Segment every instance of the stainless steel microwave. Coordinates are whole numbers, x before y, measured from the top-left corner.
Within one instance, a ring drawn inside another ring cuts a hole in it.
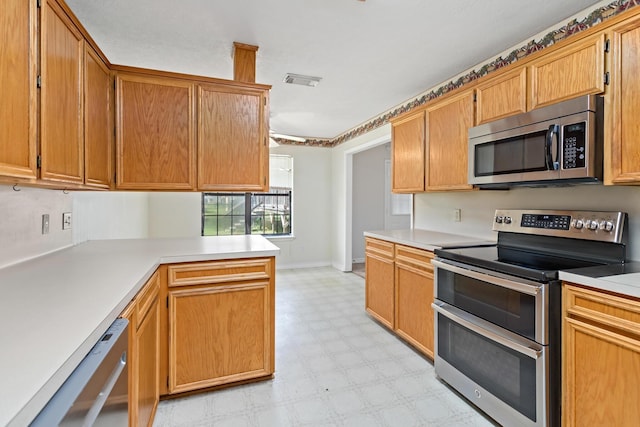
[[[468,179],[469,183],[479,187],[494,188],[517,186],[544,186],[568,184],[580,182],[587,183],[597,183],[602,181],[603,121],[603,97],[589,95],[576,98],[474,127],[469,130],[469,158]]]

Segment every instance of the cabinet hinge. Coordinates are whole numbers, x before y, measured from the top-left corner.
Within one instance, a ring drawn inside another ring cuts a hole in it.
[[[41,76],[39,74],[36,79],[37,88],[41,88],[41,84],[42,84],[41,80]]]
[[[38,169],[41,168],[41,155],[37,155],[36,160],[36,164]]]
[[[605,72],[604,77],[604,83],[605,85],[609,85],[610,83],[610,74],[609,72]]]
[[[267,181],[266,179],[266,175],[263,179],[263,185],[267,186],[266,185]]]
[[[41,8],[41,6],[42,0],[37,0],[37,7],[40,8]]]
[[[267,104],[267,99],[265,98],[263,98],[263,103],[265,107]]]
[[[169,377],[167,376],[166,381],[166,385],[168,389],[169,387]]]
[[[604,52],[607,53],[610,51],[610,39],[608,39],[605,41],[604,48]]]
[[[473,102],[476,102],[477,100],[477,95],[475,92],[473,95]]]
[[[166,300],[166,307],[169,308],[169,298],[167,295]]]

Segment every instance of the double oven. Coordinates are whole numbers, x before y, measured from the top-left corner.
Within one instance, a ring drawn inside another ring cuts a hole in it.
[[[561,284],[558,280],[558,271],[597,265],[619,264],[625,262],[627,215],[621,212],[554,211],[540,210],[497,210],[492,228],[499,233],[497,244],[491,246],[441,249],[435,251],[437,258],[433,260],[435,281],[435,348],[434,367],[437,375],[495,420],[504,426],[560,426],[561,407]]]

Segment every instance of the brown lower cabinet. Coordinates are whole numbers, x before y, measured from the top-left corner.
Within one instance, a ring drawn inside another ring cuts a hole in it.
[[[167,289],[168,305],[166,318],[168,331],[167,354],[166,374],[168,378],[167,394],[174,394],[249,380],[269,377],[274,373],[275,293],[275,261],[273,257],[178,264],[167,265]]]
[[[240,382],[270,378],[275,369],[275,257],[268,257],[161,265],[121,315],[130,321],[128,364],[129,368],[129,426],[152,426],[160,396],[167,396]]]
[[[371,316],[390,329],[422,353],[433,359],[434,339],[434,315],[431,306],[433,299],[433,268],[430,262],[434,255],[430,251],[397,244],[375,238],[365,237],[366,272],[365,276],[366,298],[365,309]]]
[[[159,400],[159,344],[160,340],[159,329],[159,302],[160,280],[159,271],[156,271],[121,316],[129,320],[129,349],[127,362],[129,366],[129,426],[151,426]]]
[[[434,257],[432,252],[401,245],[395,245],[395,332],[421,352],[433,358],[434,346],[434,314],[431,306],[434,296],[434,286],[433,267],[430,260]]]
[[[565,283],[563,289],[563,426],[637,426],[640,418],[640,388],[637,383],[640,376],[640,299],[614,295]]]
[[[377,239],[365,238],[365,274],[366,280],[365,309],[370,315],[390,329],[394,329],[394,245],[395,244]]]

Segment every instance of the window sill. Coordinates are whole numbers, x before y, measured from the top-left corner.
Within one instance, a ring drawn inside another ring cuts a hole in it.
[[[267,238],[269,240],[286,241],[295,240],[295,236],[294,235],[290,235],[274,236],[263,235],[263,237]]]

